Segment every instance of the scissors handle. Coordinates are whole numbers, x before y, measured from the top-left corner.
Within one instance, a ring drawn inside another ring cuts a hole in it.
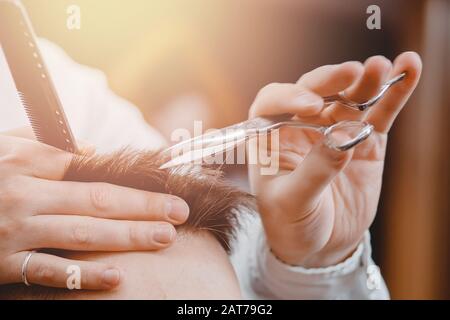
[[[328,106],[334,103],[338,103],[352,109],[360,111],[364,111],[373,106],[380,100],[381,100],[390,88],[397,83],[401,81],[406,77],[406,73],[403,73],[385,83],[380,89],[376,95],[367,101],[360,103],[353,101],[346,97],[345,92],[342,92],[338,94],[329,96],[323,98],[326,106]]]

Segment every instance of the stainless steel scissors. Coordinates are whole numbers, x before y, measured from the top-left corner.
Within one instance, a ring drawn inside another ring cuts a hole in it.
[[[290,114],[282,114],[284,115],[259,117],[233,125],[211,133],[198,136],[192,139],[186,140],[163,151],[164,154],[169,155],[177,154],[176,156],[172,156],[170,160],[161,166],[160,169],[165,169],[197,161],[206,159],[214,155],[221,154],[233,149],[237,146],[253,137],[263,134],[267,134],[274,130],[278,129],[285,126],[315,130],[321,133],[326,137],[325,141],[330,148],[341,151],[345,151],[350,149],[369,137],[373,131],[373,126],[368,123],[359,121],[342,121],[330,126],[324,126],[293,120],[294,115]],[[325,105],[328,106],[334,103],[338,103],[355,110],[364,111],[373,106],[381,99],[382,99],[390,87],[404,79],[406,75],[403,73],[389,81],[381,87],[377,95],[363,103],[358,103],[350,100],[342,93],[324,98]],[[347,138],[345,141],[340,141],[336,138],[340,133],[344,133]],[[179,155],[180,151],[184,151],[183,153]]]
[[[364,111],[369,108],[376,104],[386,93],[393,85],[401,81],[405,78],[406,74],[402,73],[384,84],[376,95],[367,101],[363,103],[358,103],[351,100],[346,97],[344,92],[340,93],[336,95],[329,96],[324,98],[325,105],[330,105],[334,103],[338,103],[347,107],[361,111]]]

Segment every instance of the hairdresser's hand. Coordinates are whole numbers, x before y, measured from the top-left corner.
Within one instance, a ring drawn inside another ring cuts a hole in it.
[[[322,136],[300,129],[286,128],[280,129],[280,172],[274,176],[261,176],[259,168],[252,165],[250,172],[252,186],[257,195],[259,208],[271,249],[278,258],[289,264],[307,267],[325,267],[341,262],[351,255],[374,219],[379,199],[388,133],[394,121],[414,90],[419,80],[422,67],[420,57],[414,53],[404,53],[397,58],[394,64],[382,57],[372,57],[363,65],[357,62],[349,62],[339,65],[322,67],[303,76],[297,84],[271,84],[260,92],[251,110],[250,117],[288,113],[296,114],[305,121],[323,124],[330,124],[343,120],[365,120],[375,126],[375,132],[369,139],[353,150],[346,152],[334,151],[324,145]],[[406,79],[391,88],[385,97],[369,111],[362,113],[337,105],[324,109],[321,97],[335,94],[343,90],[350,99],[361,102],[373,96],[384,82],[403,72],[407,73]]]
[[[187,218],[189,209],[183,200],[167,195],[144,192],[106,184],[66,182],[61,181],[73,155],[42,144],[26,139],[0,133],[0,284],[21,283],[21,267],[27,254],[31,250],[45,248],[84,251],[113,251],[156,250],[168,247],[175,240],[176,231],[173,225],[182,224]],[[27,271],[27,278],[30,283],[44,286],[65,288],[68,275],[66,271],[69,265],[78,265],[81,269],[81,281],[82,289],[107,290],[117,286],[120,282],[120,271],[112,265],[83,261],[74,261],[61,258],[51,254],[35,253],[30,259]]]

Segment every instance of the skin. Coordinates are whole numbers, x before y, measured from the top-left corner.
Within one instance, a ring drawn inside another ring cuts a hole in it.
[[[250,117],[291,113],[305,121],[327,125],[343,120],[364,120],[374,125],[375,131],[369,139],[351,151],[345,152],[334,151],[324,145],[322,137],[302,129],[284,128],[280,131],[280,149],[271,151],[280,153],[280,173],[274,176],[261,176],[258,166],[250,167],[250,180],[258,199],[259,209],[265,228],[269,245],[276,256],[287,264],[309,267],[323,267],[337,264],[352,254],[375,217],[380,195],[388,133],[395,120],[418,84],[422,68],[420,57],[416,53],[406,52],[397,57],[394,63],[383,57],[378,56],[369,58],[365,63],[349,62],[338,65],[321,67],[305,75],[295,84],[272,84],[261,90],[251,109]],[[383,83],[405,71],[407,75],[404,80],[390,89],[386,96],[368,111],[364,112],[355,111],[339,105],[324,108],[322,97],[344,91],[350,99],[360,102],[365,101],[376,94]]]
[[[351,61],[340,65],[322,67],[305,75],[295,84],[271,84],[260,92],[251,109],[250,117],[288,113],[296,114],[302,120],[323,124],[328,124],[345,119],[363,119],[373,124],[376,131],[369,140],[349,152],[338,152],[325,147],[319,137],[302,130],[285,128],[280,133],[280,173],[275,176],[259,176],[260,168],[250,167],[250,181],[257,196],[259,209],[265,228],[269,245],[276,256],[288,264],[315,267],[329,266],[341,262],[352,253],[375,217],[380,191],[388,133],[394,121],[414,90],[419,80],[422,67],[420,57],[414,53],[408,52],[399,56],[393,64],[384,57],[372,57],[363,64]],[[20,269],[28,250],[39,248],[53,248],[71,250],[108,251],[152,250],[166,248],[175,238],[175,230],[171,224],[179,224],[186,220],[188,209],[178,200],[179,219],[169,219],[164,209],[174,198],[109,185],[60,182],[71,155],[28,140],[0,135],[0,284],[21,282]],[[31,283],[65,288],[66,266],[74,264],[81,265],[86,289],[111,289],[120,283],[121,275],[114,265],[87,261],[76,261],[39,253],[34,255],[27,273]],[[321,97],[345,90],[349,98],[362,102],[373,95],[385,80],[406,71],[406,79],[392,88],[384,99],[365,113],[356,112],[337,105],[325,109]],[[163,231],[164,244],[155,241],[156,230]]]
[[[44,248],[89,251],[113,251],[158,250],[168,247],[176,238],[176,231],[174,226],[182,223],[188,218],[189,208],[183,200],[167,195],[139,191],[107,184],[62,182],[65,170],[73,155],[24,138],[3,134],[0,138],[0,284],[21,283],[21,266],[29,250]],[[84,261],[78,261],[41,253],[35,253],[28,266],[27,277],[30,283],[53,287],[66,287],[66,267],[77,263],[82,269],[84,288],[106,290],[120,285],[120,271],[112,264]]]
[[[215,238],[207,232],[188,234],[180,232],[178,237],[174,244],[167,249],[156,252],[151,252],[94,254],[81,254],[80,258],[118,265],[122,272],[123,283],[111,292],[74,292],[75,296],[70,296],[66,298],[87,299],[191,299],[241,299],[240,287],[232,266],[226,253]]]
[[[142,300],[181,299],[185,300],[196,299],[241,299],[240,288],[233,268],[226,253],[215,238],[209,232],[188,232],[180,231],[174,244],[168,248],[160,251],[146,252],[94,253],[79,252],[63,253],[66,258],[114,265],[120,267],[122,281],[120,285],[110,291],[92,291],[86,290],[58,291],[50,295],[50,299],[62,300],[67,299],[76,300],[109,299],[122,300],[137,299]],[[47,295],[43,295],[39,290],[24,293],[21,291],[19,299],[47,299]]]

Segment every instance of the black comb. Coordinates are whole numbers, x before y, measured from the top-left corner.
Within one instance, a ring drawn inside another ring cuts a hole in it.
[[[38,48],[35,35],[27,14],[22,4],[16,0],[0,0],[0,43],[7,61],[19,95],[37,139],[41,142],[72,153],[77,153],[77,146],[60,101]]]

